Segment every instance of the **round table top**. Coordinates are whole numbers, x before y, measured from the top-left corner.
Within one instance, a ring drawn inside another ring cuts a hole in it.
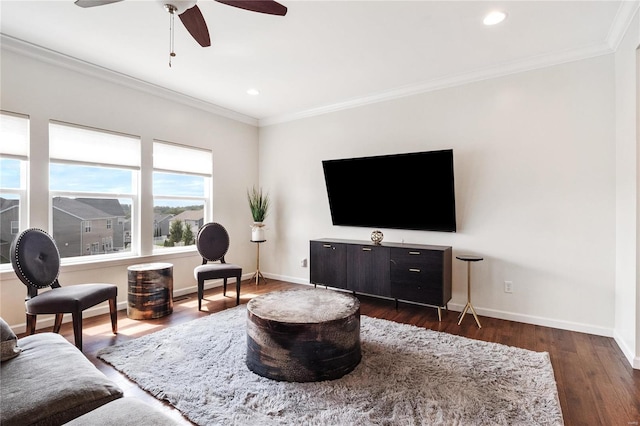
[[[483,259],[484,258],[479,256],[468,254],[462,254],[455,257],[458,259],[464,261],[471,262],[482,261]]]
[[[261,243],[266,242],[266,239],[262,240],[250,240],[250,242],[255,243]]]
[[[302,324],[319,323],[346,318],[359,311],[360,303],[358,299],[349,294],[323,289],[296,289],[271,292],[254,298],[246,305],[249,313],[266,320],[285,323],[297,323]]]
[[[169,263],[165,263],[159,262],[157,263],[148,263],[132,265],[128,267],[128,270],[133,271],[140,271],[159,270],[163,269],[172,268],[173,264]]]

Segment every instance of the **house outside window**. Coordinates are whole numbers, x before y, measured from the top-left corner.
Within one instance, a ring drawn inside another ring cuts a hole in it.
[[[0,111],[0,263],[5,264],[10,263],[10,247],[13,241],[22,229],[26,229],[28,225],[28,212],[27,171],[29,163],[29,131],[30,121],[28,116]]]
[[[135,222],[132,218],[138,210],[138,182],[140,171],[140,139],[132,136],[52,121],[49,125],[50,141],[50,193],[52,201],[51,228],[62,258],[67,258],[91,255],[126,255],[137,254],[136,242],[131,240],[131,235],[137,235],[132,227]]]
[[[153,163],[154,233],[153,237],[154,251],[161,250],[171,247],[186,247],[195,245],[195,239],[198,231],[205,222],[211,203],[212,151],[160,141],[154,141],[153,148]]]

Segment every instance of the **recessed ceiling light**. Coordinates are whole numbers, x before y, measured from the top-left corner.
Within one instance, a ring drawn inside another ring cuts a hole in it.
[[[495,25],[505,20],[507,15],[505,12],[499,11],[493,11],[485,16],[483,23],[488,26]]]
[[[259,95],[260,92],[256,89],[248,89],[247,92],[247,94],[254,96]]]

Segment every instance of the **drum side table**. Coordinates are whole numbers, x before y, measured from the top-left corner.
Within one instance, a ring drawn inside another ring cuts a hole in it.
[[[133,265],[128,267],[128,295],[127,316],[132,319],[140,320],[153,319],[159,318],[173,313],[173,264],[169,263],[147,263],[143,264]]]

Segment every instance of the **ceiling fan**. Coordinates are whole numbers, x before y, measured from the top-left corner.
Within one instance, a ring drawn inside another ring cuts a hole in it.
[[[211,45],[209,33],[205,20],[200,10],[196,4],[197,0],[158,0],[170,14],[172,17],[177,14],[185,27],[195,40],[203,47],[207,47]],[[255,12],[283,16],[287,14],[287,8],[273,0],[214,0],[216,1],[231,6]],[[123,0],[76,0],[75,5],[85,8],[110,4],[119,2]],[[173,52],[173,46],[171,46],[171,56],[176,56]],[[173,34],[173,27],[170,32]]]

